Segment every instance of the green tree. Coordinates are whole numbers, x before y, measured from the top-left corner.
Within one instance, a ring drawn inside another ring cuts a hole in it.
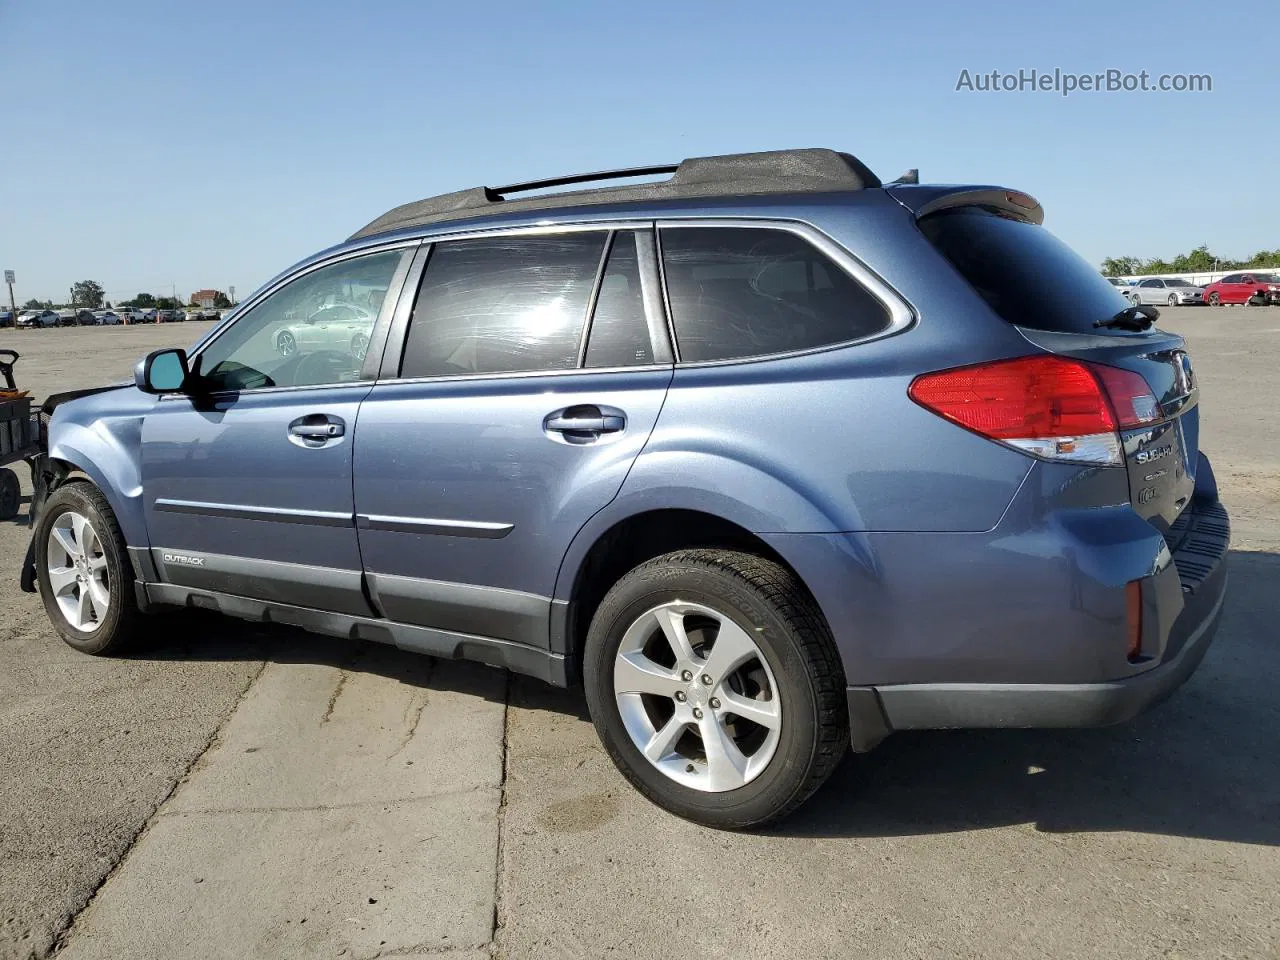
[[[45,303],[39,300],[32,298],[27,301],[23,304],[21,309],[26,310],[35,310],[46,309]]]
[[[1102,273],[1106,276],[1115,276],[1128,275],[1140,272],[1142,262],[1139,258],[1130,256],[1114,258],[1106,258],[1102,264]]]
[[[159,309],[163,309],[170,310],[179,308],[181,305],[178,299],[171,297],[161,297],[156,298],[155,306]]]
[[[1269,251],[1263,250],[1256,253],[1248,260],[1241,263],[1239,267],[1246,268],[1257,268],[1261,267],[1270,268],[1280,266],[1280,250]]]
[[[84,280],[74,284],[72,290],[72,307],[83,307],[91,309],[97,309],[101,307],[104,297],[104,290],[99,283],[89,280]]]
[[[226,309],[231,307],[230,301],[226,295],[220,291],[215,293],[214,302],[214,307],[218,309]]]
[[[157,299],[152,293],[138,293],[133,300],[133,305],[142,308],[154,308],[157,304]]]

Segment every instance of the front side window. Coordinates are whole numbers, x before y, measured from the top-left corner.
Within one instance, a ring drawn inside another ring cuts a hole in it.
[[[202,382],[212,390],[239,390],[278,387],[295,387],[358,381],[372,330],[405,251],[395,250],[346,260],[309,272],[275,292],[249,310],[200,354],[197,369]]]
[[[681,361],[693,362],[756,357],[812,349],[868,337],[887,329],[892,321],[888,308],[828,257],[799,235],[784,229],[747,227],[670,227],[661,231],[662,257],[670,307]]]
[[[576,367],[586,314],[608,233],[594,230],[559,234],[517,235],[442,242],[433,247],[422,279],[409,330],[400,376],[406,378],[559,370]]]

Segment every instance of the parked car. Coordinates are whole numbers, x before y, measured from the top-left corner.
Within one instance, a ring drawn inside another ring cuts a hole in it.
[[[0,311],[0,328],[8,328],[13,327],[15,318],[13,313],[9,311]]]
[[[24,311],[19,314],[16,323],[17,328],[31,329],[57,326],[59,322],[58,314],[51,309]]]
[[[1224,304],[1243,304],[1260,305],[1270,303],[1280,303],[1280,279],[1265,273],[1243,272],[1228,275],[1205,288],[1205,298],[1210,305],[1216,306]]]
[[[1117,288],[1123,293],[1127,292],[1132,283],[1119,278],[1111,277],[1107,277],[1106,279],[1108,283]]]
[[[118,314],[113,311],[108,310],[94,312],[99,324],[104,325],[120,325],[122,321]]]
[[[78,310],[75,314],[76,323],[80,326],[89,326],[98,325],[102,322],[99,317],[95,312],[88,310]]]
[[[1199,305],[1203,303],[1203,289],[1180,278],[1149,278],[1138,281],[1124,292],[1133,303],[1174,306],[1185,305]]]
[[[365,357],[375,317],[373,310],[361,305],[344,302],[334,302],[319,307],[302,321],[285,325],[276,335],[276,349],[281,356],[290,357],[301,351],[312,352],[325,349],[348,353],[361,362]],[[387,291],[376,289],[370,291],[380,304]]]
[[[1229,523],[1200,441],[1198,384],[1183,338],[1153,327],[1154,308],[1134,305],[1042,226],[1042,207],[1024,192],[984,186],[886,185],[850,154],[808,149],[685,160],[667,181],[523,198],[546,181],[434,197],[389,211],[340,244],[283,272],[190,350],[156,350],[139,363],[131,384],[48,402],[47,458],[36,471],[34,536],[22,577],[69,645],[106,655],[139,633],[144,612],[185,605],[507,667],[561,685],[581,679],[595,727],[614,763],[645,796],[678,815],[723,828],[755,827],[791,812],[830,775],[850,745],[865,752],[895,729],[1089,726],[1124,721],[1180,686],[1206,653],[1223,607]],[[278,350],[279,336],[342,306],[341,324],[365,323],[372,350],[343,349],[346,330]],[[556,179],[556,185],[595,182],[634,171]]]
[[[169,309],[157,310],[156,317],[157,322],[164,323],[178,322],[181,318],[177,311]]]
[[[79,311],[74,309],[65,309],[57,311],[58,322],[58,326],[67,327],[75,326],[79,325]]]

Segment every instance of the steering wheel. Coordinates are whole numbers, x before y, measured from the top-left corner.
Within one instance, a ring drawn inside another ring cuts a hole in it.
[[[351,373],[358,372],[359,367],[350,354],[331,350],[321,350],[301,355],[294,368],[294,385],[306,385],[333,382],[337,380],[336,374]]]

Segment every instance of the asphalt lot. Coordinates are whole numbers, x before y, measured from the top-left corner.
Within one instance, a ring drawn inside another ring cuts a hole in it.
[[[0,958],[371,957],[850,957],[1263,957],[1280,955],[1280,633],[1280,307],[1165,310],[1161,325],[1187,335],[1203,390],[1201,446],[1211,456],[1233,523],[1230,596],[1220,636],[1197,674],[1174,699],[1130,724],[1101,731],[897,733],[872,755],[850,759],[813,801],[774,832],[736,836],[693,827],[650,806],[613,771],[586,719],[581,697],[485,668],[213,617],[177,616],[158,622],[155,642],[127,660],[79,656],[56,638],[36,597],[19,592],[16,579],[29,534],[23,517],[0,527]],[[17,376],[35,395],[128,378],[133,361],[157,346],[189,344],[205,324],[0,333],[0,344],[23,352]]]

